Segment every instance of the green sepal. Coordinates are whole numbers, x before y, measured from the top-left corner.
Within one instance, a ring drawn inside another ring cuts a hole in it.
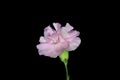
[[[69,52],[65,50],[59,57],[60,57],[60,59],[63,63],[67,63],[69,58]]]

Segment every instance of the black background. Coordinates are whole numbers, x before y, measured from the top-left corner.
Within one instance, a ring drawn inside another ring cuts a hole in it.
[[[86,65],[86,64],[88,65],[87,57],[89,54],[87,53],[88,47],[88,33],[87,28],[84,23],[83,24],[80,16],[44,16],[32,15],[32,27],[33,25],[32,30],[33,30],[32,33],[32,47],[33,53],[32,53],[34,56],[34,60],[32,61],[35,61],[36,65],[36,66],[40,66],[37,68],[41,68],[42,69],[37,69],[38,73],[39,71],[41,75],[46,76],[51,76],[50,79],[65,80],[65,69],[63,63],[58,59],[60,58],[52,59],[47,57],[41,56],[39,56],[37,50],[35,46],[40,42],[38,42],[40,35],[43,35],[43,29],[50,24],[51,26],[53,22],[58,22],[62,24],[63,25],[64,25],[68,22],[73,26],[74,26],[75,29],[81,32],[80,37],[82,41],[82,42],[78,49],[72,52],[70,52],[69,65],[68,63],[69,72],[71,80],[78,80],[84,76],[85,76],[87,72],[90,72],[85,70],[89,70]],[[43,73],[45,74],[42,74]]]
[[[1,7],[0,12],[1,10],[0,18],[1,22],[0,29],[0,40],[2,40],[0,45],[2,46],[0,49],[0,74],[1,72],[0,78],[8,80],[10,79],[15,80],[25,80],[23,79],[30,80],[65,80],[65,69],[63,63],[58,59],[60,58],[51,58],[43,56],[39,56],[37,51],[36,46],[39,42],[39,37],[43,34],[43,30],[46,26],[50,25],[54,22],[58,22],[62,24],[64,26],[67,22],[71,24],[76,30],[80,31],[81,45],[74,51],[70,52],[70,56],[68,66],[69,68],[70,80],[86,80],[93,79],[91,80],[106,79],[111,79],[116,80],[118,73],[119,73],[118,68],[119,62],[117,62],[119,58],[117,49],[119,48],[118,42],[119,42],[117,38],[119,38],[118,24],[117,23],[119,19],[118,15],[117,15],[119,10],[118,7],[117,2],[109,1],[71,1],[73,0],[65,1],[45,1],[45,2],[41,0],[42,1],[40,1],[36,3],[28,1],[26,2],[19,1],[19,2],[6,1],[1,2]]]
[[[21,4],[19,5],[16,3],[15,5],[5,2],[6,5],[2,6],[1,13],[1,24],[0,28],[2,36],[1,36],[0,40],[4,40],[0,42],[2,46],[0,56],[1,61],[2,61],[0,65],[1,69],[1,74],[3,74],[3,79],[7,78],[6,80],[12,79],[13,80],[25,80],[23,79],[30,80],[28,79],[35,80],[65,80],[65,69],[63,64],[60,60],[59,58],[51,58],[43,56],[39,56],[37,49],[36,50],[36,45],[39,44],[39,37],[43,35],[43,31],[46,26],[50,25],[54,22],[58,22],[60,23],[64,26],[67,22],[71,24],[76,30],[80,31],[81,44],[80,45],[75,51],[71,51],[68,65],[70,78],[72,80],[86,80],[90,79],[94,80],[101,79],[115,78],[114,76],[116,72],[112,72],[114,71],[118,71],[119,70],[115,70],[116,68],[115,62],[117,62],[119,58],[115,58],[117,56],[115,53],[119,53],[113,48],[117,49],[115,45],[118,44],[116,38],[119,31],[116,30],[118,25],[115,25],[118,20],[117,14],[116,16],[118,10],[116,10],[118,6],[112,2],[94,2],[90,1],[90,2],[85,1],[85,3],[79,2],[76,5],[74,1],[71,4],[67,2],[68,3],[57,1],[59,2],[51,4],[49,2],[45,2],[45,4],[40,3],[36,4],[35,4],[37,7],[33,9],[34,4],[32,4],[21,2],[25,4],[25,6]],[[51,5],[47,5],[46,3],[47,3]],[[51,8],[52,9],[47,9],[47,8]],[[115,54],[115,57],[113,55]],[[49,15],[52,14],[51,16]]]
[[[5,75],[11,75],[8,77],[11,77],[17,79],[22,79],[43,80],[66,80],[65,69],[63,64],[60,60],[59,57],[55,58],[51,58],[43,56],[39,56],[38,52],[35,45],[39,44],[39,37],[43,35],[43,31],[46,26],[50,25],[54,22],[58,22],[62,25],[64,26],[67,22],[71,24],[76,30],[80,31],[81,44],[80,45],[75,51],[71,51],[70,54],[68,65],[70,80],[78,80],[83,79],[81,80],[90,79],[97,79],[102,78],[106,75],[108,71],[108,67],[104,66],[109,63],[107,62],[109,61],[105,60],[106,56],[105,51],[107,43],[106,39],[105,41],[106,34],[104,34],[106,30],[105,31],[106,27],[105,22],[106,17],[103,18],[103,15],[91,13],[88,14],[84,12],[81,15],[77,16],[73,15],[67,16],[48,16],[35,14],[33,15],[19,15],[12,17],[7,17],[10,22],[11,23],[6,23],[4,24],[9,24],[12,26],[7,28],[8,31],[10,28],[10,32],[5,36],[9,35],[9,40],[6,36],[7,40],[6,43],[10,45],[9,47],[5,45],[6,50],[3,52],[7,53],[5,54],[5,58],[3,59],[5,67],[4,66],[4,71]],[[105,43],[104,45],[102,44]]]
[[[73,15],[67,16],[40,16],[36,14],[37,15],[32,15],[32,24],[31,22],[32,28],[32,53],[27,55],[31,55],[30,57],[32,62],[29,61],[32,66],[31,70],[33,71],[35,76],[40,78],[41,79],[42,77],[44,78],[42,79],[48,80],[45,78],[48,78],[54,80],[65,80],[65,69],[63,63],[58,59],[60,58],[52,59],[47,57],[41,56],[39,56],[37,51],[36,46],[39,42],[38,41],[40,36],[43,35],[43,29],[50,24],[51,26],[53,22],[58,22],[62,24],[63,25],[65,25],[67,22],[71,24],[77,30],[81,32],[80,37],[82,41],[80,47],[79,45],[78,49],[72,52],[70,52],[69,64],[68,65],[70,77],[71,80],[75,80],[86,79],[98,77],[101,76],[98,74],[100,74],[99,70],[100,67],[98,58],[100,58],[100,55],[98,55],[100,51],[97,51],[98,49],[99,48],[95,46],[98,45],[97,34],[95,37],[96,31],[97,33],[98,27],[97,30],[95,26],[96,24],[99,26],[96,22],[95,24],[95,20],[92,19],[90,19],[94,17],[91,17],[86,14],[87,15],[82,15],[82,14],[78,16]],[[49,76],[47,77],[43,77],[43,76]]]

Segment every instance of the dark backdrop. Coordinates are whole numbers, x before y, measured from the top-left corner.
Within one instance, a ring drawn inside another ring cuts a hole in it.
[[[91,33],[93,32],[91,24],[89,20],[90,19],[85,16],[86,15],[82,16],[50,16],[44,15],[46,16],[41,16],[36,14],[31,16],[31,27],[32,33],[31,35],[32,39],[31,44],[32,42],[32,52],[29,53],[31,54],[28,54],[30,58],[30,60],[29,62],[32,67],[31,68],[31,75],[34,77],[32,78],[36,78],[44,80],[65,80],[66,78],[65,73],[65,69],[63,63],[58,59],[60,58],[52,59],[54,58],[50,58],[43,56],[39,56],[37,51],[36,46],[39,42],[38,41],[40,36],[43,35],[43,31],[46,26],[51,25],[52,25],[53,22],[58,22],[62,24],[63,25],[65,25],[67,22],[71,24],[76,30],[80,31],[80,37],[82,41],[81,42],[80,46],[74,51],[70,52],[70,56],[68,65],[70,77],[71,80],[78,80],[86,78],[93,77],[93,75],[97,75],[95,73],[95,65],[96,63],[93,64],[92,60],[94,55],[93,54],[91,51],[91,48],[93,52],[94,50],[92,47],[94,43],[91,46],[89,42],[93,41],[91,39],[93,38]],[[91,34],[91,38],[90,36]],[[33,76],[34,75],[36,76]],[[50,79],[47,79],[48,78]]]
[[[14,15],[14,17],[8,17],[10,22],[6,24],[10,24],[12,25],[6,29],[10,31],[6,36],[10,35],[8,40],[8,36],[5,42],[9,43],[9,47],[8,45],[5,46],[7,53],[4,59],[5,71],[6,69],[5,75],[10,75],[10,77],[14,78],[23,79],[42,80],[65,80],[65,69],[63,63],[59,60],[58,56],[57,58],[51,58],[43,56],[39,56],[36,47],[37,44],[39,44],[39,37],[43,35],[43,31],[46,26],[50,25],[54,22],[58,22],[62,24],[64,26],[67,22],[71,24],[76,30],[80,31],[81,44],[80,45],[75,51],[70,52],[70,56],[68,65],[70,78],[72,80],[77,80],[94,79],[98,79],[104,77],[107,72],[107,68],[105,65],[108,63],[104,61],[105,55],[105,45],[102,44],[106,41],[105,39],[106,35],[104,34],[105,28],[103,20],[102,15],[88,13],[86,12],[82,12],[81,14],[77,15],[60,15],[62,16],[56,15],[52,16],[37,14],[26,14],[22,13],[22,15]],[[9,48],[10,50],[7,49]]]
[[[27,4],[23,2],[25,5],[21,4],[19,5],[16,3],[13,5],[10,3],[5,2],[6,5],[2,6],[1,13],[1,24],[2,24],[0,29],[2,33],[0,40],[4,40],[0,42],[2,46],[0,56],[2,60],[1,60],[3,64],[0,64],[1,70],[1,74],[4,74],[3,79],[8,78],[6,80],[12,79],[19,80],[25,80],[23,79],[30,80],[65,80],[65,69],[63,63],[62,64],[58,57],[56,59],[43,56],[39,56],[37,51],[36,46],[39,42],[39,37],[44,34],[43,33],[43,29],[50,24],[51,26],[53,22],[58,22],[64,25],[68,22],[69,23],[77,30],[80,31],[81,44],[75,51],[71,52],[70,51],[69,65],[68,63],[70,78],[72,80],[88,80],[92,79],[96,80],[101,79],[115,78],[113,75],[116,73],[111,71],[119,71],[114,69],[117,67],[114,65],[117,60],[114,59],[113,54],[118,53],[117,51],[113,49],[117,47],[112,45],[114,44],[118,44],[119,43],[114,43],[119,39],[116,39],[118,33],[115,33],[117,28],[114,29],[116,22],[118,22],[117,19],[113,19],[113,18],[117,18],[119,17],[115,15],[117,10],[115,11],[114,5],[108,2],[94,2],[90,1],[90,2],[85,1],[85,3],[80,2],[76,2],[79,4],[75,4],[75,2],[69,3],[62,2],[61,4],[59,0],[59,2],[51,4],[49,2],[45,2],[45,4],[39,3],[34,5],[38,6],[36,7],[32,4],[34,3],[31,4],[27,2]],[[115,58],[118,59],[120,58]]]

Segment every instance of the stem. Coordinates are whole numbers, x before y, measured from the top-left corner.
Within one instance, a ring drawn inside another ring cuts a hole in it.
[[[69,52],[65,50],[60,56],[59,56],[61,61],[64,63],[66,71],[66,80],[69,80],[70,79],[68,74],[68,70],[67,65],[69,57]]]
[[[66,71],[66,80],[69,80],[68,70],[67,66],[67,62],[64,62],[65,67]]]

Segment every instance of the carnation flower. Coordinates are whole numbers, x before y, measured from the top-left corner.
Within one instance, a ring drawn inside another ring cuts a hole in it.
[[[44,36],[41,36],[39,42],[41,43],[37,45],[37,48],[40,56],[41,55],[48,56],[52,58],[56,58],[56,57],[61,55],[64,51],[73,51],[80,45],[81,41],[82,40],[78,37],[80,34],[80,32],[72,29],[75,29],[68,23],[66,23],[66,25],[62,27],[61,24],[57,23],[53,23],[53,25],[55,29],[53,29],[49,26],[47,26],[44,30]]]

